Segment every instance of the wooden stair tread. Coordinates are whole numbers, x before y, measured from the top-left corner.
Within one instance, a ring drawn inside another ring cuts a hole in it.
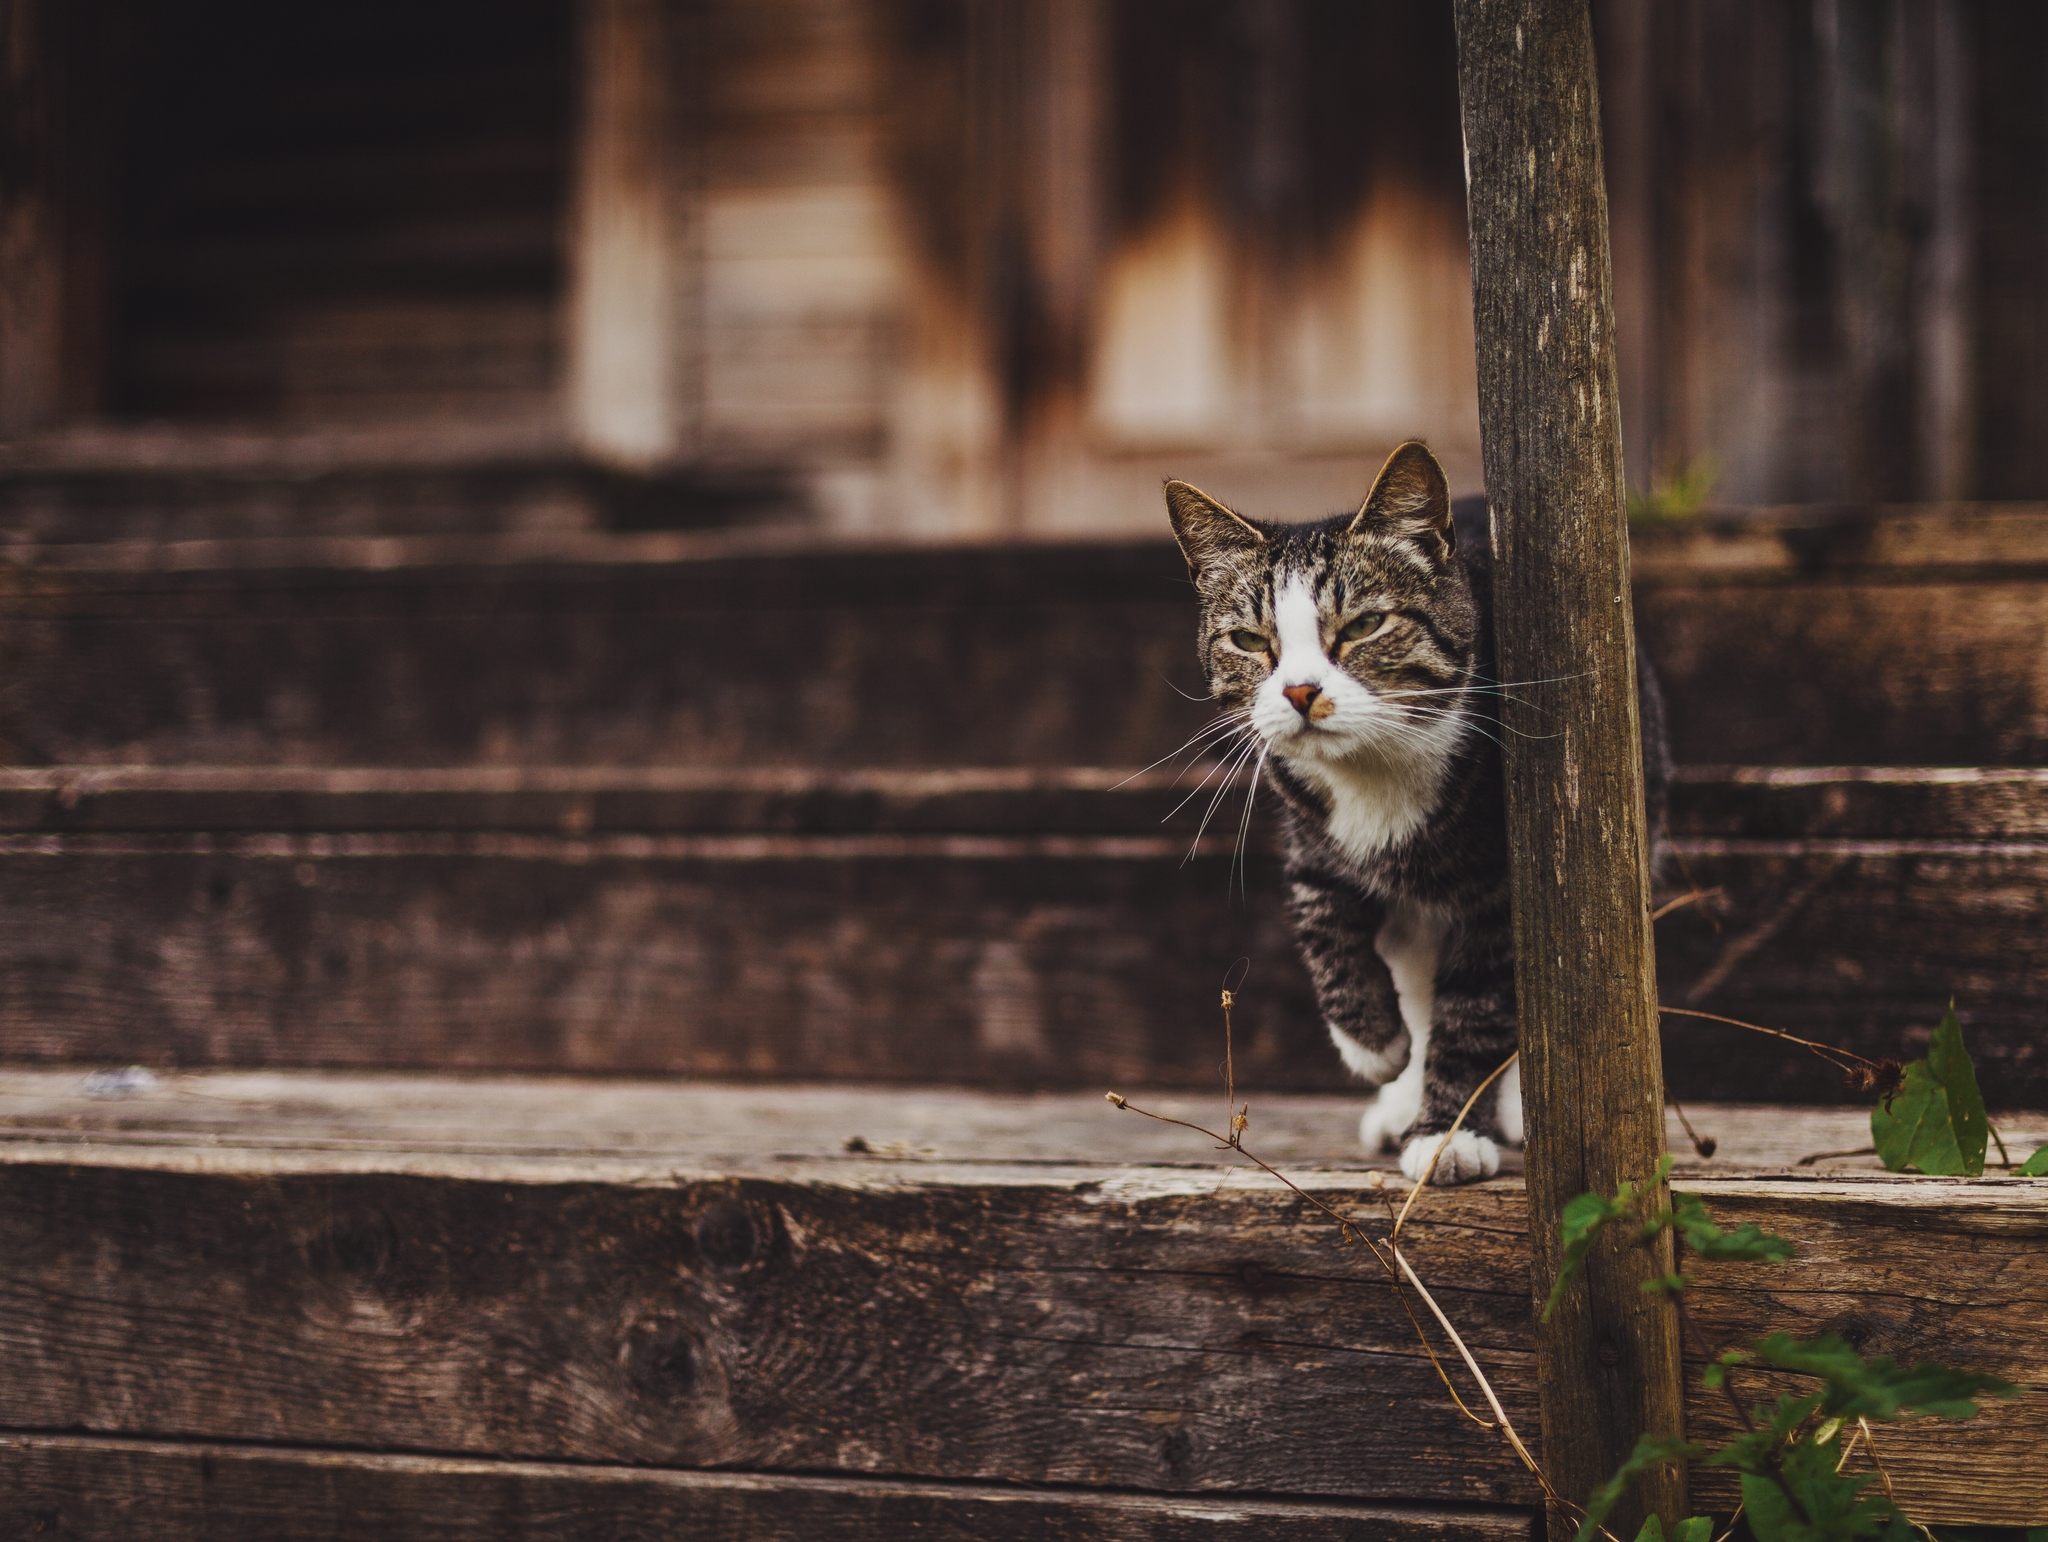
[[[1017,1099],[828,1089],[727,1161],[693,1160],[687,1151],[747,1144],[761,1091],[480,1081],[182,1078],[155,1096],[209,1108],[179,1130],[144,1098],[87,1102],[43,1073],[5,1073],[15,1123],[0,1144],[0,1346],[14,1372],[0,1386],[0,1429],[480,1457],[1191,1492],[1528,1505],[1534,1491],[1500,1444],[1449,1406],[1403,1312],[1371,1270],[1300,1197],[1180,1131],[1155,1131],[1089,1097],[1059,1116]],[[1800,1256],[1777,1268],[1696,1265],[1695,1311],[1710,1342],[1736,1342],[1771,1328],[1855,1331],[1866,1349],[1994,1369],[2032,1386],[2048,1380],[2039,1305],[2048,1295],[2048,1179],[1943,1180],[1813,1171],[1684,1177],[1726,1224],[1753,1219],[1796,1240]],[[1536,1428],[1521,1188],[1513,1178],[1423,1197],[1404,1244],[1527,1433]],[[2048,1393],[2032,1392],[1968,1425],[1923,1425],[1887,1437],[1882,1453],[1914,1512],[1934,1521],[2017,1524],[2048,1508],[2048,1475],[2027,1459]],[[589,1117],[585,1150],[329,1147],[321,1133],[342,1103],[352,1127],[469,1133],[491,1104],[546,1136]],[[1303,1165],[1302,1186],[1385,1223],[1369,1171]],[[966,1144],[976,1159],[846,1153],[846,1121],[863,1134]],[[1735,1148],[1788,1122],[1785,1111],[1694,1110]],[[1687,1416],[1696,1436],[1721,1434],[1726,1409],[1695,1390]],[[621,1151],[608,1140],[659,1126],[678,1149]],[[1254,1137],[1305,1112],[1255,1096]],[[1065,1127],[1077,1149],[1065,1160],[1015,1160]],[[1732,1509],[1733,1487],[1710,1469],[1699,1476],[1701,1504]],[[1341,1142],[1356,1102],[1320,1099]],[[1129,1143],[1161,1136],[1171,1151],[1132,1161]],[[1839,1139],[1836,1114],[1804,1127]]]
[[[1257,1542],[1283,1536],[1294,1542],[1532,1542],[1536,1525],[1530,1513],[1507,1508],[1167,1495],[996,1485],[503,1460],[70,1435],[0,1435],[0,1509],[42,1522],[53,1536],[119,1536],[123,1542],[167,1542],[203,1535],[210,1542],[289,1542],[300,1537],[433,1538],[440,1542],[583,1542],[592,1536],[745,1538],[750,1542],[896,1542],[907,1536],[935,1542]]]
[[[925,1167],[1034,1164],[1243,1168],[1240,1158],[1212,1150],[1194,1133],[1110,1108],[1097,1090],[1008,1094],[953,1088],[583,1078],[228,1070],[156,1074],[145,1091],[94,1093],[87,1069],[0,1066],[0,1149],[25,1160],[26,1148],[70,1145],[377,1153],[640,1162],[657,1158],[694,1174],[759,1175],[821,1164],[855,1173],[882,1161],[912,1177]],[[1722,1176],[1791,1170],[1836,1174],[1882,1171],[1874,1157],[1845,1154],[1869,1142],[1868,1113],[1859,1108],[1699,1103],[1686,1109],[1695,1127],[1719,1143],[1712,1160],[1695,1157],[1675,1116],[1669,1121],[1670,1147],[1686,1175]],[[1241,1088],[1254,1103],[1254,1150],[1288,1169],[1337,1173],[1393,1170],[1392,1157],[1367,1158],[1354,1134],[1365,1096],[1273,1093]],[[1213,1126],[1222,1119],[1221,1098],[1125,1086],[1120,1091],[1151,1112]],[[2048,1114],[1999,1114],[2001,1135],[2026,1151],[2048,1142]],[[1798,1167],[1812,1153],[1831,1153],[1825,1162]]]

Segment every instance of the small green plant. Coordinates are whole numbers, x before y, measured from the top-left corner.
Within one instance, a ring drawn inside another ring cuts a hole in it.
[[[1888,1169],[1935,1175],[1979,1176],[1984,1171],[1990,1130],[1985,1107],[1952,1001],[1931,1038],[1928,1056],[1905,1065],[1900,1087],[1872,1110],[1872,1135],[1877,1154]]]
[[[1931,1364],[1903,1367],[1887,1356],[1865,1357],[1837,1335],[1804,1340],[1776,1332],[1749,1346],[1713,1354],[1704,1372],[1705,1385],[1728,1396],[1744,1432],[1719,1450],[1664,1436],[1644,1435],[1623,1467],[1588,1498],[1576,1542],[1591,1542],[1627,1489],[1651,1469],[1678,1460],[1732,1468],[1740,1475],[1743,1511],[1758,1542],[1905,1542],[1923,1535],[1886,1492],[1869,1492],[1874,1475],[1843,1471],[1855,1440],[1869,1440],[1869,1426],[1916,1414],[1953,1420],[1973,1417],[1981,1396],[2009,1397],[2017,1389],[1998,1377]],[[1544,1311],[1546,1320],[1562,1301],[1596,1241],[1611,1228],[1622,1228],[1629,1246],[1648,1246],[1667,1230],[1675,1231],[1691,1256],[1708,1259],[1768,1263],[1792,1257],[1792,1243],[1747,1223],[1731,1232],[1716,1226],[1697,1195],[1674,1193],[1668,1205],[1654,1204],[1673,1165],[1667,1157],[1649,1185],[1623,1184],[1614,1196],[1581,1194],[1568,1205],[1561,1222],[1562,1262]],[[1770,1406],[1746,1407],[1731,1384],[1734,1373],[1745,1368],[1789,1373],[1818,1383],[1812,1391],[1783,1394]],[[1673,1297],[1688,1335],[1705,1351],[1683,1301],[1691,1277],[1676,1271],[1641,1287]],[[1693,1516],[1674,1527],[1669,1542],[1712,1542],[1711,1520]],[[1666,1542],[1662,1524],[1653,1515],[1638,1533],[1637,1542]]]

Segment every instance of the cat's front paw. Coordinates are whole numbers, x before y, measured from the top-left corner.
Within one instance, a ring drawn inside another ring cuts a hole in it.
[[[1493,1177],[1499,1170],[1499,1150],[1494,1140],[1467,1130],[1457,1130],[1446,1144],[1442,1132],[1414,1136],[1404,1145],[1400,1158],[1401,1171],[1411,1181],[1421,1181],[1428,1172],[1431,1184],[1447,1186]],[[1430,1170],[1432,1158],[1436,1159],[1433,1174]],[[1443,1148],[1440,1158],[1437,1153],[1440,1144]]]
[[[1398,1149],[1405,1134],[1420,1113],[1420,1084],[1404,1077],[1382,1087],[1374,1101],[1364,1112],[1360,1124],[1360,1140],[1367,1153],[1374,1154]]]

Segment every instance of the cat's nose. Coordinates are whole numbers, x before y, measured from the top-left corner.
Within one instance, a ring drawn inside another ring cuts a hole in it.
[[[1318,686],[1311,684],[1304,684],[1283,689],[1283,695],[1305,719],[1310,718],[1312,709],[1321,693]]]

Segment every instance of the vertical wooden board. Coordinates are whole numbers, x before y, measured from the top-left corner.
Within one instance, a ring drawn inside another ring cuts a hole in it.
[[[1118,1493],[1060,1492],[501,1462],[0,1434],[0,1508],[32,1537],[62,1537],[72,1542],[161,1542],[203,1535],[210,1542],[575,1542],[594,1536],[747,1538],[752,1542],[891,1542],[910,1535],[938,1542],[1245,1542],[1281,1535],[1304,1542],[1528,1542],[1530,1516],[1502,1509],[1450,1510],[1262,1500],[1203,1500]]]
[[[671,1186],[302,1172],[253,1153],[214,1175],[33,1164],[0,1167],[0,1426],[552,1459],[1134,1487],[1528,1504],[1534,1489],[1503,1446],[1452,1408],[1382,1277],[1295,1198],[1218,1186],[1218,1175],[1066,1178],[934,1185],[876,1163],[872,1182],[705,1181]],[[1526,1427],[1534,1427],[1518,1188],[1503,1186],[1440,1200],[1413,1233],[1412,1252]]]

